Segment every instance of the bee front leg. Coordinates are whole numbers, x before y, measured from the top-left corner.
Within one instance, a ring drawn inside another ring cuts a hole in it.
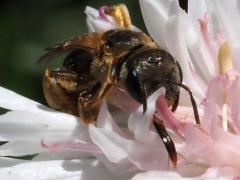
[[[162,120],[161,120],[155,116],[153,116],[153,124],[157,131],[157,132],[161,138],[164,144],[169,155],[170,159],[174,166],[175,167],[176,167],[177,161],[177,154],[176,150],[175,145],[168,133],[164,125]]]

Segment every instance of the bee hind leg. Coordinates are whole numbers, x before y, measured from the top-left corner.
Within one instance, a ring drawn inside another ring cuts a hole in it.
[[[78,93],[76,88],[77,86],[77,75],[73,73],[69,72],[57,71],[51,71],[47,69],[43,77],[43,90],[45,98],[47,102],[52,108],[68,113],[76,115],[78,115],[76,99],[77,96],[78,98]]]

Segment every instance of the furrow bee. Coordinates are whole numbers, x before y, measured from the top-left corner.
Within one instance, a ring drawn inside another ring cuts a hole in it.
[[[136,101],[143,105],[143,113],[147,108],[147,98],[154,92],[162,86],[166,89],[165,97],[172,111],[175,111],[178,105],[180,92],[180,86],[189,92],[193,106],[194,113],[197,124],[200,124],[195,101],[189,88],[182,84],[182,72],[179,63],[166,51],[160,48],[149,36],[142,32],[138,32],[125,28],[119,28],[100,33],[95,32],[72,38],[47,49],[48,52],[39,59],[37,63],[47,63],[53,59],[57,55],[66,52],[68,53],[59,70],[51,70],[47,69],[43,77],[43,90],[47,103],[52,107],[59,110],[79,116],[84,123],[88,124],[96,121],[99,113],[100,107],[104,99],[108,94],[112,87],[116,87],[124,89]],[[153,124],[156,128],[164,143],[171,159],[174,165],[176,165],[177,155],[175,147],[163,124],[159,123],[155,120]]]

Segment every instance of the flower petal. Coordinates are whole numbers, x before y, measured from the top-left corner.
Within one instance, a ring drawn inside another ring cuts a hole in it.
[[[121,179],[125,179],[123,178],[113,176],[108,170],[105,169],[99,161],[90,159],[86,160],[68,160],[64,161],[60,160],[56,161],[31,162],[27,163],[23,163],[12,167],[0,169],[0,175],[2,179],[17,179],[21,180],[32,179],[37,179],[41,180],[46,179],[56,179],[89,180],[95,179],[104,180],[108,179],[110,180]]]
[[[104,19],[99,16],[99,11],[89,6],[87,6],[85,10],[85,12],[87,16],[86,20],[89,31],[90,32],[103,32],[117,27],[117,24],[111,16],[107,16],[110,20],[108,21]]]
[[[191,180],[198,179],[202,180],[207,179],[217,179],[226,180],[238,178],[240,174],[238,170],[228,166],[225,166],[221,167],[213,167],[208,169],[203,175],[195,177],[189,178],[183,177],[178,174],[179,173],[168,171],[150,171],[142,173],[140,173],[133,177],[131,180],[150,180],[169,179],[193,179]]]
[[[166,24],[166,29],[168,29],[165,33],[165,38],[168,50],[172,55],[179,63],[181,67],[183,74],[183,80],[186,85],[189,86],[195,97],[196,97],[201,100],[204,96],[204,93],[201,88],[196,82],[192,75],[192,73],[190,67],[191,63],[191,59],[186,43],[185,38],[183,35],[185,32],[185,28],[183,10],[182,11],[175,0],[171,5],[171,11],[172,13],[168,20]]]
[[[158,134],[151,130],[152,128],[151,122],[155,109],[155,100],[159,94],[164,90],[162,88],[148,98],[148,102],[147,100],[148,107],[144,116],[142,113],[142,107],[139,107],[137,111],[132,115],[129,121],[131,121],[130,124],[134,133],[134,137],[129,137],[122,135],[113,129],[97,128],[91,124],[89,127],[89,133],[92,141],[100,147],[106,156],[111,162],[120,163],[120,164],[124,162],[126,164],[130,162],[137,166],[140,169],[150,170],[151,169],[167,169],[169,164],[168,155],[165,147],[161,139]],[[114,124],[114,121],[111,123]],[[151,151],[148,150],[151,149]]]
[[[25,141],[12,141],[0,146],[0,155],[3,156],[22,156],[26,155],[35,154],[45,150],[46,151],[41,145],[40,140],[39,142],[35,141],[29,141],[31,142]]]
[[[2,87],[0,87],[0,107],[11,110],[15,110],[26,111],[30,110],[38,112],[41,111],[41,108],[38,107],[40,107],[44,108],[51,111],[51,110],[44,106],[34,101],[20,95],[14,92]]]
[[[179,173],[168,171],[147,171],[149,172],[140,173],[134,176],[131,180],[152,180],[169,179],[186,179],[182,177],[178,174]]]
[[[27,162],[27,160],[23,160],[12,158],[4,157],[0,157],[0,168],[13,166],[14,165],[22,163]]]
[[[169,1],[161,0],[139,0],[141,10],[145,24],[149,33],[154,40],[159,43],[160,47],[167,49],[166,48],[166,44],[164,36],[164,32],[166,31],[166,23],[168,19],[168,13],[170,6],[170,4],[174,1],[172,0],[167,0]]]
[[[102,150],[107,157],[113,162],[118,162],[127,158],[128,158],[128,154],[127,153],[122,147],[125,147],[127,142],[128,141],[124,139],[115,133],[112,132],[102,128],[102,129],[97,128],[93,125],[90,124],[89,127],[89,132],[90,136],[95,144],[97,144]],[[120,141],[122,144],[117,145]]]
[[[48,117],[44,115],[27,112],[15,111],[10,111],[5,114],[0,116],[0,141],[21,140],[37,140],[39,141],[44,138],[53,139],[70,139],[73,137],[81,138],[83,140],[88,139],[88,133],[86,128],[81,124],[78,121],[74,116],[66,115],[62,113],[59,117],[58,114]]]
[[[40,115],[45,117],[46,118],[42,118],[47,121],[48,117],[50,119],[60,119],[58,120],[63,119],[63,121],[77,121],[78,118],[69,114],[59,112],[45,106],[39,103],[22,96],[14,92],[2,87],[0,87],[0,107],[10,110],[23,111],[34,113],[35,113],[37,117],[40,113]],[[66,124],[66,123],[67,122],[63,123]]]
[[[238,179],[240,175],[239,170],[239,169],[234,168],[230,166],[221,166],[219,167],[212,167],[207,170],[199,179],[210,179],[208,178],[217,179],[225,180],[234,179]]]

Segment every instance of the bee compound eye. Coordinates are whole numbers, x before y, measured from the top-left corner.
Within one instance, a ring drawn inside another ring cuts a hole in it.
[[[126,84],[128,92],[132,98],[133,98],[140,103],[143,104],[143,112],[145,112],[147,107],[146,98],[146,94],[143,86],[141,85],[138,73],[137,72],[135,69],[131,69],[128,71],[127,80],[127,84]]]

